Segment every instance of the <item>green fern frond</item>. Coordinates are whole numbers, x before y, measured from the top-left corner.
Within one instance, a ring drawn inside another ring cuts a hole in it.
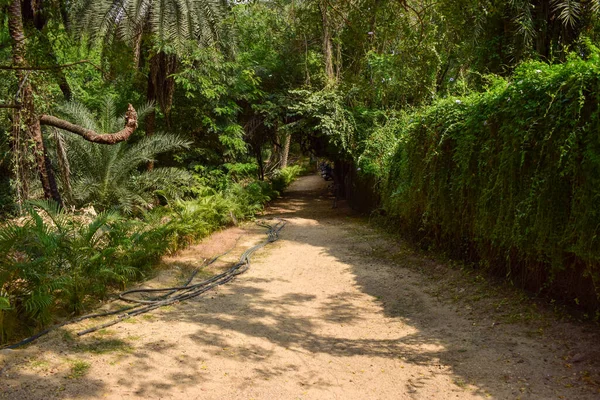
[[[50,291],[48,287],[40,287],[34,292],[25,300],[24,305],[26,312],[31,316],[44,322],[48,321],[50,317],[49,310],[53,303],[54,297]]]
[[[81,237],[84,242],[88,243],[90,247],[94,247],[103,234],[102,229],[120,220],[120,215],[115,211],[105,211],[101,213],[91,222],[83,228],[81,233]]]
[[[61,233],[65,231],[68,220],[64,211],[61,207],[57,202],[53,200],[48,200],[42,199],[40,200],[31,200],[27,202],[28,206],[38,209],[44,212],[47,217],[52,221],[57,230]],[[36,210],[36,215],[39,215]]]

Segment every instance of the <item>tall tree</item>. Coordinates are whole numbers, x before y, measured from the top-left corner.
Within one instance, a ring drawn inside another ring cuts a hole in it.
[[[115,38],[123,40],[132,47],[134,60],[148,60],[149,67],[146,96],[148,101],[156,102],[165,115],[168,124],[174,89],[174,81],[172,76],[177,70],[177,53],[183,51],[190,41],[205,45],[218,43],[221,35],[220,23],[225,14],[226,0],[85,0],[82,4],[82,12],[78,19],[82,29],[91,33],[94,37],[101,38],[105,44],[111,43]],[[155,131],[155,110],[146,117],[146,135],[151,136]],[[150,162],[149,169],[153,168]]]
[[[13,122],[13,138],[20,138],[21,125],[25,125],[26,139],[33,142],[33,153],[45,198],[54,198],[60,203],[60,197],[56,189],[56,185],[51,185],[52,176],[47,164],[47,157],[44,146],[40,122],[35,112],[34,93],[27,71],[28,66],[25,58],[26,50],[26,41],[23,24],[22,15],[21,0],[11,0],[8,9],[8,23],[10,36],[12,40],[12,59],[13,65],[16,69],[16,74],[20,89],[19,97],[21,107],[15,114],[15,118]],[[26,147],[17,142],[13,145],[20,149]],[[23,192],[21,198],[25,199],[30,194]]]
[[[35,161],[35,166],[40,178],[43,191],[45,198],[52,198],[60,204],[62,203],[44,143],[41,126],[42,124],[57,127],[78,135],[91,142],[107,144],[112,144],[127,140],[137,127],[137,114],[134,108],[130,105],[126,115],[125,128],[121,131],[113,134],[103,135],[93,131],[57,118],[45,115],[37,116],[34,100],[34,90],[28,72],[36,68],[28,65],[25,57],[26,53],[26,38],[24,32],[21,4],[21,0],[11,0],[8,9],[8,19],[9,33],[12,40],[12,61],[20,87],[18,95],[20,105],[13,121],[13,138],[19,138],[21,127],[25,126],[26,140],[33,141],[33,154]],[[14,143],[19,148],[28,148],[20,143]],[[29,193],[23,193],[22,199],[28,198]]]

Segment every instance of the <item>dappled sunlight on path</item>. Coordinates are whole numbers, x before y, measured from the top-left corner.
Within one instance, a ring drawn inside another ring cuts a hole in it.
[[[281,200],[272,205],[267,214],[288,220],[280,241],[256,253],[250,270],[227,285],[198,298],[130,321],[90,338],[74,339],[64,331],[55,333],[20,355],[10,354],[0,385],[2,398],[73,398],[274,399],[383,399],[515,398],[544,399],[552,398],[597,399],[596,386],[579,381],[557,351],[566,342],[543,340],[529,334],[529,326],[494,324],[494,315],[471,317],[453,305],[440,301],[433,293],[447,288],[419,273],[419,268],[433,268],[433,262],[418,256],[374,230],[342,204],[334,210],[322,179],[310,176],[298,180]],[[230,256],[231,260],[264,237],[262,228],[250,225],[226,230],[166,261],[169,265],[194,264],[194,258],[207,257],[226,248],[243,234],[238,252]],[[87,363],[89,370],[80,376],[73,376],[76,359]],[[592,375],[596,365],[584,362]],[[401,254],[390,262],[389,253]],[[588,346],[595,352],[598,344]]]

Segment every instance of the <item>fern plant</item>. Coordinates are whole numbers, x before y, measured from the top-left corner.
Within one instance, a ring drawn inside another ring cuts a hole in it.
[[[149,162],[153,162],[158,154],[188,148],[189,142],[179,135],[156,134],[132,144],[124,142],[108,146],[91,143],[73,135],[63,135],[62,139],[66,145],[68,159],[72,173],[70,178],[73,198],[76,206],[92,204],[100,210],[116,207],[127,213],[141,209],[151,207],[157,195],[169,198],[177,197],[184,187],[189,184],[191,177],[187,171],[176,168],[157,168],[150,171],[141,171],[140,167]],[[76,102],[68,103],[61,107],[61,111],[74,121],[87,128],[98,131],[113,131],[123,122],[117,116],[114,102],[107,97],[98,119],[91,110]],[[142,116],[147,113],[151,106],[141,107],[138,114]]]
[[[0,292],[3,293],[1,304],[4,312],[11,311],[35,321],[42,326],[51,320],[52,309],[60,305],[74,313],[82,310],[86,294],[103,292],[109,282],[121,280],[129,272],[111,268],[114,263],[109,261],[115,248],[111,248],[107,235],[112,223],[118,222],[119,217],[115,212],[102,213],[88,223],[75,219],[67,214],[56,203],[49,201],[31,202],[27,209],[28,214],[24,223],[9,222],[0,229]]]

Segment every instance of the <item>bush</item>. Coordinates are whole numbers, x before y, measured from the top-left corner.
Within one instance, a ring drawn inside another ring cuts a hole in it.
[[[288,187],[302,172],[303,168],[297,165],[293,165],[279,170],[274,171],[270,178],[270,180],[273,190],[280,193]]]
[[[573,56],[564,64],[554,66],[532,61],[520,66],[509,81],[497,79],[485,93],[474,94],[464,98],[449,98],[401,117],[373,133],[359,162],[366,171],[380,178],[383,206],[392,219],[401,221],[405,230],[415,237],[445,249],[455,256],[477,261],[491,269],[536,290],[547,289],[566,299],[597,309],[600,290],[600,201],[600,56],[596,49],[587,60]]]
[[[79,216],[67,213],[52,202],[40,201],[29,204],[27,216],[20,222],[10,222],[0,229],[0,294],[4,306],[1,330],[3,338],[19,325],[43,326],[51,321],[53,315],[62,311],[78,315],[93,298],[103,298],[110,287],[122,286],[130,280],[141,276],[143,266],[147,268],[160,255],[164,248],[155,236],[152,240],[146,240],[147,232],[129,236],[128,223],[116,212],[105,212],[95,216]]]
[[[207,235],[221,227],[252,216],[262,210],[264,203],[276,197],[277,193],[268,182],[257,181],[244,186],[230,181],[223,191],[198,186],[193,189],[198,197],[188,200],[177,200],[166,206],[145,212],[140,218],[128,218],[115,211],[107,211],[97,215],[80,215],[67,213],[52,202],[32,202],[28,208],[28,215],[20,220],[12,221],[0,227],[0,344],[29,328],[40,328],[50,323],[56,316],[78,314],[116,289],[122,289],[131,281],[142,278],[163,254],[175,251]],[[288,183],[296,170],[292,168],[284,174]]]

